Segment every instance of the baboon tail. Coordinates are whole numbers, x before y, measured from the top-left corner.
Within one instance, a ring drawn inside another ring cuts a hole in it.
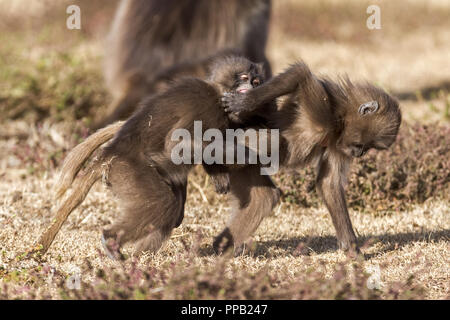
[[[116,134],[123,125],[123,121],[119,121],[117,122],[97,131],[86,139],[86,140],[75,147],[67,156],[62,167],[58,182],[56,193],[56,198],[60,198],[70,186],[84,163],[99,146],[108,141]]]
[[[88,168],[86,174],[76,180],[74,184],[72,192],[59,207],[56,213],[56,216],[53,220],[50,226],[41,236],[38,244],[42,245],[41,252],[44,253],[46,252],[56,236],[56,235],[70,214],[78,205],[82,203],[92,186],[102,175],[102,164],[100,160],[95,160]]]

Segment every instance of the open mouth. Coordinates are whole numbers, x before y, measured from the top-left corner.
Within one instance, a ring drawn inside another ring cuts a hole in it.
[[[239,93],[245,93],[249,90],[248,89],[244,89],[246,88],[238,90]]]

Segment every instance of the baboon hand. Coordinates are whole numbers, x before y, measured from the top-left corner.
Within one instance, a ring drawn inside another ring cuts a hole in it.
[[[248,99],[248,95],[245,93],[243,93],[225,92],[221,99],[223,108],[224,107],[224,112],[231,113],[237,115],[244,111],[247,111],[247,107],[249,104]]]
[[[224,173],[222,174],[217,174],[212,176],[212,179],[214,183],[215,187],[217,193],[221,194],[225,194],[229,192],[230,188],[230,178],[228,173]]]

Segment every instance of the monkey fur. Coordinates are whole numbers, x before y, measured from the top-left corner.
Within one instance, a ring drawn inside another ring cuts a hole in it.
[[[265,80],[262,65],[252,63],[243,57],[229,56],[218,60],[214,63],[208,81],[188,77],[177,82],[161,94],[148,97],[137,111],[125,122],[118,122],[96,132],[72,151],[65,160],[58,185],[57,196],[62,196],[73,183],[73,190],[57,210],[53,224],[40,238],[41,252],[45,253],[69,214],[83,201],[93,184],[101,178],[111,189],[119,201],[122,212],[118,220],[110,227],[103,232],[103,240],[107,254],[114,258],[120,257],[120,246],[130,241],[136,242],[138,251],[157,251],[165,240],[170,236],[172,229],[180,225],[183,219],[188,174],[194,164],[175,165],[171,159],[171,151],[175,144],[171,139],[171,133],[176,129],[183,128],[192,133],[194,121],[202,120],[203,131],[212,128],[223,130],[242,126],[239,118],[225,113],[221,104],[221,96],[228,91],[243,92],[261,84]],[[230,187],[236,211],[243,211],[258,215],[257,211],[270,212],[279,199],[278,190],[267,176],[259,176],[259,166],[209,165],[204,164],[205,171],[210,174],[219,192],[227,192]],[[86,174],[80,177],[76,177],[83,164],[99,146],[112,139],[95,159],[87,165]],[[241,227],[242,241],[255,229],[252,223]],[[264,197],[264,202],[254,201],[253,205],[247,205],[252,197]]]
[[[344,190],[347,174],[352,158],[362,156],[370,149],[385,150],[395,141],[401,122],[401,113],[397,101],[383,90],[368,83],[353,84],[348,78],[342,78],[336,81],[326,78],[319,78],[312,74],[306,64],[300,62],[260,86],[245,93],[226,93],[223,98],[224,109],[238,117],[242,112],[249,113],[256,110],[263,104],[285,95],[285,100],[271,118],[270,128],[279,129],[281,138],[280,147],[280,165],[290,170],[312,164],[317,164],[316,187],[330,213],[336,231],[339,248],[346,250],[358,251],[355,235],[348,212]]]
[[[94,124],[95,129],[101,128],[110,123],[128,117],[142,98],[152,93],[148,85],[154,83],[154,76],[162,73],[177,65],[204,59],[224,50],[237,49],[251,61],[264,63],[267,79],[271,74],[270,65],[265,55],[265,47],[267,42],[271,5],[271,0],[161,0],[122,0],[119,5],[107,41],[105,68],[105,77],[108,89],[114,95],[106,117]],[[197,77],[201,75],[190,74]]]

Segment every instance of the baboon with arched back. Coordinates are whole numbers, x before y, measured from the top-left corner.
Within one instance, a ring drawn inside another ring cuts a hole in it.
[[[267,40],[271,5],[270,0],[137,0],[122,0],[116,12],[107,43],[105,72],[106,84],[113,96],[113,101],[109,108],[107,116],[93,125],[96,129],[130,115],[142,97],[149,94],[152,89],[148,84],[152,82],[152,76],[175,65],[212,56],[225,49],[239,49],[250,61],[265,63],[266,78],[271,75],[271,69],[265,55],[265,48]]]

